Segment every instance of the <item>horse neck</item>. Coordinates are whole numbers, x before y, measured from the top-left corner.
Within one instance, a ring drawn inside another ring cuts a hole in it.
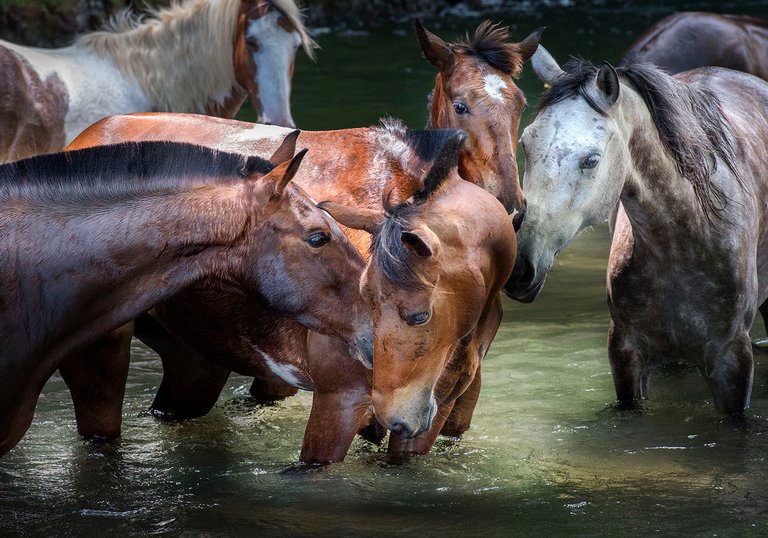
[[[136,80],[151,101],[155,111],[229,114],[236,103],[241,104],[245,97],[244,90],[237,84],[234,67],[234,42],[240,0],[197,0],[170,8],[167,15],[127,30],[114,32],[99,32],[85,36],[78,41],[78,45],[110,58],[124,75]]]
[[[12,250],[34,241],[34,253],[25,263],[16,265],[14,293],[5,300],[22,315],[13,317],[22,327],[0,324],[3,341],[38,334],[28,341],[45,342],[46,349],[30,350],[55,361],[94,337],[113,330],[187,287],[196,283],[214,287],[231,273],[224,254],[243,235],[250,218],[232,189],[199,188],[179,196],[160,196],[128,202],[123,201],[87,214],[69,211],[67,218],[62,218],[61,211],[46,209],[26,212],[22,217],[0,223],[7,232],[8,249],[1,256],[16,259]],[[20,348],[10,343],[4,352]]]
[[[622,83],[619,123],[629,155],[630,164],[620,195],[620,199],[631,223],[636,242],[645,240],[650,243],[658,243],[661,239],[671,242],[688,239],[707,232],[710,228],[706,215],[702,210],[691,184],[679,173],[674,161],[664,147],[650,112],[641,97],[633,88]]]

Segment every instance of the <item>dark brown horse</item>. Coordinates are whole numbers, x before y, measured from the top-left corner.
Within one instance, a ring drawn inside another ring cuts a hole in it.
[[[0,254],[5,270],[0,287],[0,456],[16,445],[30,425],[41,388],[62,361],[93,341],[185,289],[195,287],[244,294],[315,329],[353,342],[359,331],[369,332],[369,321],[358,322],[354,307],[362,261],[335,223],[290,182],[305,152],[277,167],[259,158],[218,152],[185,144],[143,142],[35,157],[0,167]],[[77,406],[92,397],[84,386],[71,391]]]
[[[661,19],[643,33],[625,52],[620,65],[636,63],[650,63],[663,68],[673,74],[704,66],[719,66],[750,73],[768,80],[768,21],[752,17],[702,12],[680,12]]]
[[[232,118],[249,95],[260,121],[293,127],[290,105],[291,82],[296,51],[301,44],[310,56],[315,45],[304,28],[300,11],[293,0],[186,0],[152,12],[148,17],[133,17],[127,12],[118,13],[108,30],[83,35],[71,46],[54,50],[35,48],[0,41],[0,163],[46,152],[59,151],[87,126],[107,115],[145,111],[193,112]]]
[[[356,432],[371,422],[372,412],[370,374],[363,364],[355,361],[333,341],[311,334],[289,320],[275,317],[234,296],[203,297],[186,294],[166,303],[152,313],[178,340],[169,344],[166,337],[141,336],[162,354],[165,376],[152,407],[177,418],[204,415],[214,404],[231,369],[257,378],[253,392],[266,399],[284,396],[299,388],[315,391],[301,457],[304,462],[329,462],[343,459]],[[511,211],[524,209],[514,157],[517,126],[524,99],[513,78],[538,45],[538,31],[519,44],[509,43],[506,30],[484,23],[473,35],[458,43],[448,44],[417,26],[426,56],[443,58],[435,62],[441,69],[432,101],[430,126],[459,125],[469,133],[467,145],[460,148],[459,169],[475,171],[468,179],[489,191]],[[394,123],[388,127],[301,133],[301,143],[311,149],[298,180],[314,198],[379,211],[385,185],[393,186],[393,202],[406,200],[420,186],[423,174],[406,170],[392,154],[437,156],[440,149],[428,132],[406,130]],[[277,128],[200,116],[176,114],[140,114],[107,118],[82,133],[70,147],[82,147],[124,140],[163,139],[192,141],[212,147],[268,156],[287,132]],[[453,413],[461,420],[449,420],[445,432],[458,435],[467,429],[481,383],[477,374],[460,410]],[[370,248],[370,234],[348,229],[349,236],[364,255]],[[309,338],[311,351],[326,360],[312,360],[306,347]],[[431,168],[431,159],[421,158],[424,165]],[[200,307],[215,308],[215,316]],[[507,127],[493,136],[500,124]]]

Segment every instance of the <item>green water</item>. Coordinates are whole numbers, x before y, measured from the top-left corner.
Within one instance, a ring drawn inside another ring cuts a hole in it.
[[[540,298],[532,306],[505,301],[505,319],[483,367],[483,389],[471,430],[460,440],[441,439],[431,453],[397,466],[388,462],[380,448],[357,440],[345,462],[314,473],[294,470],[312,397],[306,392],[274,406],[255,406],[247,396],[248,378],[232,376],[217,407],[204,418],[180,424],[163,424],[146,413],[161,378],[158,358],[136,343],[125,406],[123,439],[116,447],[86,444],[77,436],[70,398],[61,379],[54,376],[40,399],[34,424],[20,444],[0,461],[0,535],[79,536],[168,534],[174,536],[365,536],[621,536],[768,536],[768,358],[758,353],[752,404],[746,423],[737,425],[715,412],[703,380],[695,371],[665,371],[653,377],[651,398],[640,412],[619,412],[610,407],[614,397],[605,348],[608,317],[603,288],[608,241],[606,228],[599,227],[583,235],[558,259]],[[408,23],[371,29],[367,35],[317,37],[323,47],[316,64],[298,61],[294,94],[295,119],[303,128],[324,129],[370,124],[386,112],[419,127],[426,120],[425,97],[432,84],[433,70],[421,59]],[[541,8],[506,16],[518,37],[546,23],[545,45],[560,59],[575,53],[594,60],[616,60],[634,33],[668,11],[661,8],[607,8],[586,13],[574,8]],[[477,23],[472,18],[428,25],[449,38]],[[527,70],[520,84],[534,103],[538,85]],[[768,6],[743,3],[740,10],[768,17]],[[753,336],[766,334],[759,324]]]

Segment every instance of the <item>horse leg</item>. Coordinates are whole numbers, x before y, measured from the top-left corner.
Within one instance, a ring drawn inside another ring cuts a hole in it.
[[[650,376],[637,350],[628,341],[620,328],[611,322],[608,339],[608,354],[617,400],[621,406],[630,406],[634,401],[647,398],[649,389]]]
[[[294,395],[298,392],[298,388],[285,384],[270,382],[262,380],[255,377],[249,391],[252,397],[260,403],[270,403],[278,401]]]
[[[758,309],[763,319],[763,321],[767,334],[768,332],[768,301],[767,301],[760,305],[759,309]]]
[[[716,408],[721,411],[733,414],[741,414],[748,407],[751,393],[754,369],[753,355],[748,331],[744,330],[718,351],[713,346],[709,346],[705,351],[704,364],[704,375],[712,391]]]
[[[468,430],[470,426],[473,413],[477,403],[480,394],[481,384],[481,372],[479,367],[471,384],[467,389],[456,401],[451,412],[439,433],[447,436],[458,437]]]
[[[122,416],[122,409],[130,360],[130,345],[133,332],[133,322],[128,324],[104,336],[97,341],[62,361],[58,369],[70,391],[74,406],[78,433],[85,437],[115,438],[120,435]]]
[[[312,378],[315,384],[311,413],[305,431],[300,459],[303,464],[324,464],[343,461],[356,434],[374,420],[370,395],[370,374],[361,363],[350,357],[345,345],[333,338],[309,332],[308,361]]]
[[[46,378],[37,386],[24,380],[16,380],[23,388],[19,395],[19,386],[10,387],[4,386],[0,379],[0,387],[4,393],[0,397],[0,457],[6,454],[20,442],[32,423],[35,409],[42,387],[47,379]]]
[[[207,414],[215,404],[230,374],[230,370],[209,361],[193,351],[184,343],[169,333],[155,320],[146,314],[136,321],[136,335],[160,356],[163,366],[163,378],[151,408],[159,418],[173,420],[180,420],[199,417]]]

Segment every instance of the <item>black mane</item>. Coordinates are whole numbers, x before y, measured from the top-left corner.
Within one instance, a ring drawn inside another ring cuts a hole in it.
[[[464,38],[454,45],[455,49],[468,55],[475,56],[496,69],[510,75],[517,76],[522,69],[523,60],[517,44],[509,42],[510,36],[508,28],[487,20],[481,23],[471,36],[468,32]]]
[[[662,143],[674,162],[679,174],[691,183],[701,206],[707,215],[712,214],[721,215],[727,202],[727,197],[719,187],[709,180],[716,169],[716,156],[720,158],[743,185],[742,179],[735,166],[736,158],[735,136],[724,118],[720,100],[715,93],[707,88],[693,87],[678,80],[659,68],[648,64],[630,64],[616,69],[619,76],[630,83],[640,95],[649,111]],[[588,62],[580,59],[572,59],[563,66],[564,72],[540,98],[537,112],[575,95],[581,96],[596,112],[607,116],[609,112],[604,103],[596,101],[586,89],[594,81],[599,68]]]
[[[266,174],[275,167],[270,162],[258,157],[217,151],[209,148],[184,143],[147,141],[123,143],[32,157],[0,166],[0,200],[7,200],[12,197],[27,196],[49,206],[70,206],[97,200],[127,199],[153,192],[163,192],[193,185],[198,181],[209,183],[213,176],[223,181],[245,177],[255,173]]]

